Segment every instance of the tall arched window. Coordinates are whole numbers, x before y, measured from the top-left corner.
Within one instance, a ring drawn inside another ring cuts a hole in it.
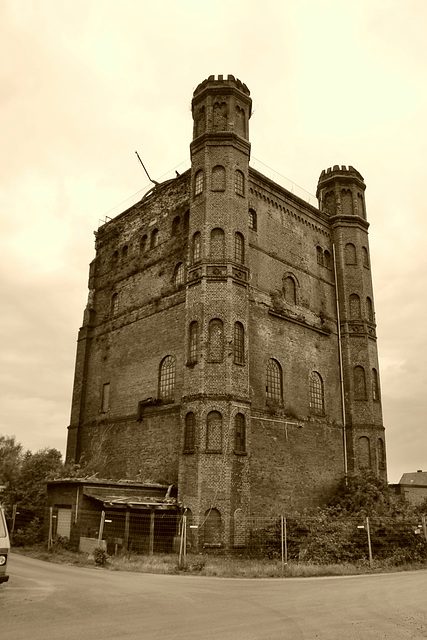
[[[122,249],[122,260],[126,260],[128,255],[128,245],[124,245]]]
[[[246,453],[246,440],[245,417],[243,414],[239,413],[235,416],[234,433],[234,449],[235,453]]]
[[[347,189],[343,189],[341,192],[341,199],[342,215],[354,215],[354,209],[353,196],[351,190]]]
[[[195,186],[194,191],[195,197],[203,192],[204,180],[203,172],[204,171],[200,170],[196,172],[195,177]]]
[[[364,436],[359,438],[359,468],[364,469],[371,469],[371,452],[370,441],[368,437]]]
[[[213,319],[209,322],[208,339],[208,360],[211,362],[222,362],[223,358],[223,322],[219,319]]]
[[[317,264],[323,266],[324,263],[323,258],[323,251],[321,247],[317,245],[316,250],[317,260]]]
[[[385,467],[385,451],[384,442],[382,438],[378,438],[377,447],[378,465],[379,469],[384,469]]]
[[[155,248],[158,244],[158,233],[159,235],[158,229],[154,229],[151,233],[150,243],[150,247],[151,249]]]
[[[245,257],[245,253],[244,238],[242,234],[236,231],[235,236],[235,241],[234,245],[235,251],[235,261],[240,264],[244,264]]]
[[[222,165],[218,165],[213,167],[212,172],[212,176],[211,187],[212,191],[224,191],[226,186],[225,179],[225,169]]]
[[[192,245],[192,263],[198,262],[201,258],[201,236],[200,232],[196,232],[193,236]]]
[[[234,363],[239,364],[244,364],[244,326],[239,322],[234,323],[234,336],[233,345],[234,359]]]
[[[240,170],[236,170],[235,175],[235,192],[237,195],[244,196],[244,176],[242,172]]]
[[[116,315],[118,313],[119,309],[119,297],[118,293],[114,293],[111,299],[111,313],[112,315]]]
[[[367,248],[363,246],[362,249],[362,254],[363,266],[369,268],[369,256]]]
[[[184,232],[187,233],[188,233],[189,225],[189,220],[190,214],[188,210],[187,210],[184,215],[183,226]]]
[[[347,243],[345,246],[345,264],[348,265],[353,265],[357,264],[356,251],[355,245],[351,243]]]
[[[211,231],[210,238],[210,259],[214,261],[223,261],[225,256],[225,236],[224,231],[220,228],[215,228]]]
[[[266,396],[268,400],[271,400],[276,402],[281,403],[283,399],[282,378],[282,370],[280,364],[274,359],[269,359],[267,366],[267,373]]]
[[[188,359],[188,364],[195,364],[198,360],[198,345],[199,337],[198,322],[196,321],[190,322],[189,331]]]
[[[140,250],[141,254],[144,254],[147,248],[147,243],[148,239],[147,234],[144,234],[141,239],[140,244]]]
[[[178,263],[175,268],[174,271],[174,275],[173,280],[175,285],[178,286],[183,284],[184,282],[184,267],[183,263]]]
[[[222,539],[222,532],[221,517],[220,512],[216,509],[212,508],[205,512],[204,527],[204,545],[213,545],[217,546],[221,545]]]
[[[289,303],[295,305],[296,303],[296,287],[295,280],[290,276],[286,276],[283,280],[283,291],[285,300]]]
[[[321,377],[317,372],[313,371],[310,375],[309,384],[309,404],[311,412],[320,415],[324,415],[324,392],[323,381]]]
[[[171,235],[174,236],[178,234],[180,230],[180,225],[181,221],[180,216],[176,216],[173,220],[171,230]]]
[[[169,355],[162,360],[159,371],[159,398],[164,402],[174,402],[175,383],[176,362],[174,357]]]
[[[249,210],[249,228],[255,231],[257,230],[257,214],[255,210],[251,208]]]
[[[331,255],[329,251],[325,249],[324,254],[324,266],[329,269],[331,268],[332,264]]]
[[[372,398],[375,402],[380,400],[379,388],[379,384],[378,373],[377,371],[374,367],[372,370]]]
[[[209,452],[222,452],[222,415],[217,411],[210,411],[207,417],[206,432],[206,450]]]
[[[188,412],[185,418],[184,443],[184,453],[193,453],[195,450],[195,443],[196,421],[194,412]]]
[[[361,310],[360,299],[358,295],[356,294],[351,294],[349,298],[350,308],[350,318],[353,319],[359,319],[361,316]]]
[[[354,393],[354,398],[357,400],[367,400],[365,369],[361,366],[356,366],[353,371]]]
[[[367,309],[367,317],[368,321],[373,323],[374,321],[374,317],[373,306],[372,301],[370,297],[367,297],[366,301]]]
[[[118,263],[119,253],[116,249],[113,254],[111,263],[113,268],[117,266]]]

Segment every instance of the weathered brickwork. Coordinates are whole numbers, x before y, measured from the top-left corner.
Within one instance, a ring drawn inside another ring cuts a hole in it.
[[[78,341],[67,460],[97,460],[104,476],[178,485],[178,500],[206,525],[191,533],[195,546],[245,546],[245,516],[287,513],[325,502],[345,474],[367,467],[386,477],[385,441],[382,419],[374,305],[363,178],[353,167],[335,167],[321,173],[317,193],[319,208],[314,207],[250,167],[249,121],[252,105],[248,88],[233,77],[210,77],[195,89],[192,105],[194,123],[190,171],[157,186],[136,205],[102,226],[96,234],[96,256],[90,267],[88,303]]]

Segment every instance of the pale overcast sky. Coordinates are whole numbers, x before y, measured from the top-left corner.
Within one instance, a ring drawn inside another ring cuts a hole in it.
[[[262,0],[196,0],[0,0],[0,122],[1,300],[1,383],[0,434],[13,435],[31,451],[48,445],[64,451],[69,421],[76,339],[87,297],[88,263],[94,258],[93,235],[99,221],[126,208],[122,204],[148,184],[134,153],[138,150],[152,177],[157,180],[188,159],[192,128],[190,104],[194,87],[211,74],[233,74],[248,85],[254,103],[250,134],[253,157],[313,194],[321,171],[335,164],[353,164],[365,178],[378,333],[383,406],[390,481],[397,482],[404,471],[427,470],[426,384],[427,238],[426,194],[427,146],[427,3],[423,0]]]

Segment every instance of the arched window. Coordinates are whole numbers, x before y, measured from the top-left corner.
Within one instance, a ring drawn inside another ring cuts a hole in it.
[[[378,373],[376,369],[374,367],[372,370],[372,397],[374,401],[380,401],[379,384]]]
[[[207,417],[206,434],[206,450],[209,452],[222,452],[222,415],[217,411],[210,411]]]
[[[246,544],[246,520],[242,509],[240,507],[234,511],[233,518],[234,531],[233,532],[233,547],[244,547]]]
[[[286,276],[283,280],[283,290],[285,301],[291,304],[296,305],[296,287],[295,280],[290,276]]]
[[[353,215],[354,211],[353,196],[351,190],[347,189],[343,189],[341,192],[341,199],[342,215]]]
[[[174,402],[175,382],[176,362],[174,357],[169,355],[164,358],[160,364],[159,377],[159,398],[164,402]]]
[[[354,393],[354,398],[357,400],[367,400],[366,387],[366,382],[365,371],[362,366],[356,366],[353,371]]]
[[[208,360],[211,362],[222,362],[223,358],[223,322],[219,319],[214,319],[209,322],[208,341]]]
[[[190,214],[188,210],[187,210],[184,215],[183,226],[185,234],[186,233],[188,233],[189,225],[189,218]]]
[[[216,509],[212,508],[205,512],[204,527],[204,545],[211,545],[220,546],[222,541],[222,534],[221,517],[220,512]]]
[[[323,266],[324,263],[323,258],[323,251],[321,247],[317,245],[316,250],[317,260],[317,264]]]
[[[235,453],[246,453],[246,439],[245,418],[243,414],[239,413],[235,416],[234,443],[234,449]]]
[[[180,225],[181,221],[180,216],[176,216],[173,220],[171,230],[171,235],[174,236],[178,234],[180,230]]]
[[[196,421],[194,412],[188,412],[185,418],[184,443],[184,453],[193,453],[195,450],[195,443]]]
[[[257,214],[255,210],[251,208],[250,210],[249,208],[249,228],[255,231],[257,230]]]
[[[196,232],[193,236],[192,247],[192,263],[198,262],[201,258],[201,236],[200,232]]]
[[[235,252],[235,261],[240,264],[244,264],[245,257],[245,253],[244,238],[242,234],[236,231],[235,236],[235,246],[234,244]]]
[[[310,411],[318,415],[324,415],[324,392],[323,381],[321,377],[317,372],[313,371],[310,375],[309,384],[309,401]]]
[[[324,204],[324,208],[329,216],[334,216],[336,212],[336,204],[335,193],[333,192],[329,192],[325,194]]]
[[[359,468],[364,469],[371,469],[371,454],[370,441],[368,437],[364,436],[359,438]]]
[[[147,243],[148,239],[147,234],[144,234],[141,239],[140,244],[140,253],[143,254],[145,253],[147,247]]]
[[[244,364],[244,326],[239,322],[234,323],[234,338],[233,345],[234,359],[234,363],[239,364]]]
[[[150,247],[151,249],[155,248],[158,244],[158,229],[154,229],[151,233],[150,243]]]
[[[225,237],[223,229],[216,228],[211,231],[210,240],[210,259],[214,261],[223,261],[225,254]]]
[[[225,177],[226,179],[225,173],[225,169],[222,165],[218,165],[213,167],[212,172],[212,176],[211,187],[212,191],[224,191],[226,186]]]
[[[369,268],[369,256],[367,248],[363,246],[362,249],[362,254],[363,266]]]
[[[373,306],[372,301],[370,297],[367,297],[366,301],[367,307],[367,317],[368,321],[373,323],[374,321],[374,317]]]
[[[182,285],[184,282],[184,267],[183,263],[178,263],[175,268],[174,271],[174,275],[173,279],[176,286]]]
[[[125,245],[122,249],[122,260],[126,260],[128,255],[128,245]]]
[[[360,299],[358,295],[356,294],[351,294],[349,298],[350,308],[350,319],[359,319],[361,316],[361,310]]]
[[[237,195],[244,196],[244,176],[242,172],[240,170],[236,170],[235,175],[235,192]]]
[[[280,364],[274,359],[269,359],[267,366],[267,375],[266,396],[268,400],[270,400],[281,403],[283,399],[282,382],[282,370]]]
[[[114,293],[111,299],[111,314],[116,316],[119,311],[119,297],[118,293]]]
[[[325,267],[330,269],[332,265],[331,256],[330,252],[327,250],[325,250],[324,253],[324,265]]]
[[[190,322],[189,331],[188,359],[188,364],[195,364],[198,360],[198,347],[199,337],[198,322],[196,321]]]
[[[347,243],[345,246],[345,264],[348,265],[353,265],[357,264],[356,251],[355,245],[351,243]]]
[[[221,131],[225,131],[227,127],[227,119],[228,111],[227,104],[224,102],[218,103],[220,102],[215,102],[213,108],[213,126],[214,130]]]
[[[195,197],[203,192],[204,180],[203,172],[204,171],[200,170],[196,172],[195,177],[195,186],[194,191]]]
[[[385,467],[385,450],[384,443],[382,439],[383,438],[378,438],[377,446],[377,450],[378,462],[379,469],[384,469]]]
[[[111,263],[113,268],[117,266],[119,254],[119,253],[116,249],[113,254],[112,257],[112,261]]]

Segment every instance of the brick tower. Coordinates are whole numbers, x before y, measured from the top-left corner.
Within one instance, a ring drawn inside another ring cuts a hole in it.
[[[386,477],[385,451],[379,379],[379,372],[373,291],[368,240],[368,227],[364,194],[366,186],[360,173],[352,167],[336,166],[322,172],[318,182],[317,193],[319,208],[330,216],[330,220],[336,267],[336,283],[339,312],[343,379],[348,469],[350,473],[366,468],[375,469],[380,476]]]
[[[248,189],[250,146],[248,139],[248,125],[251,112],[251,101],[247,87],[233,77],[211,76],[196,88],[192,103],[194,126],[191,147],[191,175],[189,253],[186,301],[187,365],[185,369],[181,413],[184,430],[184,440],[180,462],[179,497],[199,520],[207,519],[207,543],[216,545],[215,532],[223,531],[225,539],[236,538],[239,532],[233,531],[234,513],[247,515],[249,498],[248,473],[245,443],[246,425],[250,422],[248,354],[248,270],[245,259],[248,230]],[[203,425],[197,433],[197,444],[192,435],[195,423]]]

